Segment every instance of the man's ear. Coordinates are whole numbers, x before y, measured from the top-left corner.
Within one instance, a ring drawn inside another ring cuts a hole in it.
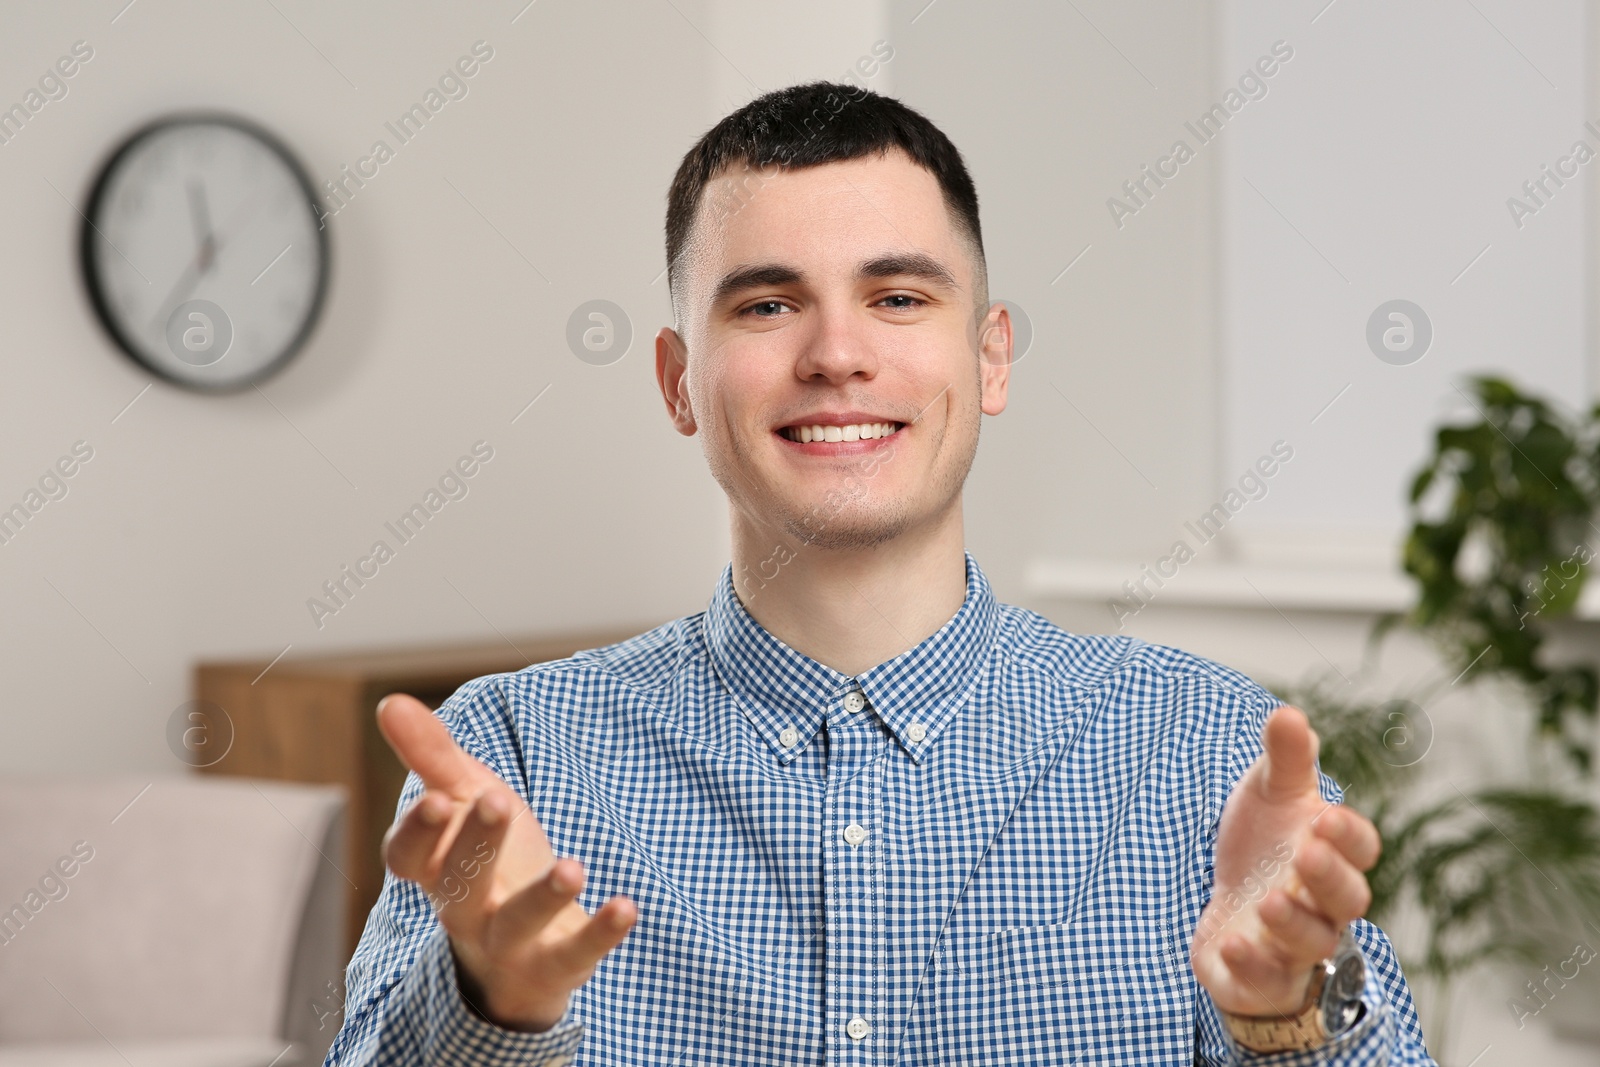
[[[1013,354],[1013,332],[1008,310],[1003,302],[995,302],[979,324],[977,340],[977,351],[982,399],[982,410],[985,414],[998,415],[1004,410],[1007,402],[1009,375]]]
[[[673,424],[682,435],[691,436],[698,430],[689,396],[687,377],[687,345],[672,327],[663,327],[656,336],[656,377]]]

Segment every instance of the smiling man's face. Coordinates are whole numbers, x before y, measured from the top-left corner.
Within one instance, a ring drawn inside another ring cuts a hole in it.
[[[708,185],[683,263],[680,332],[665,327],[657,337],[657,377],[679,432],[700,435],[709,467],[734,507],[736,541],[764,554],[778,538],[819,548],[867,548],[951,518],[976,450],[981,413],[996,415],[1005,407],[1010,353],[1010,322],[1002,304],[977,315],[974,254],[954,224],[935,177],[897,149],[888,153],[752,178],[731,213],[713,196],[722,176]]]

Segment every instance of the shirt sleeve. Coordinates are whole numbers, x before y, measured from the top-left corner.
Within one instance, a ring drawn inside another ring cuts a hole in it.
[[[388,873],[347,970],[344,1019],[323,1066],[370,1065],[377,1067],[465,1063],[527,1067],[561,1067],[575,1055],[583,1039],[583,1024],[569,1009],[551,1029],[536,1033],[508,1030],[486,1020],[467,1003],[460,991],[449,939],[421,887]],[[463,686],[438,711],[460,744],[523,794],[520,775],[507,777],[493,752],[516,753],[511,723],[499,690],[480,679]],[[407,776],[396,811],[405,811],[422,793],[421,779],[413,772]]]
[[[1361,1016],[1344,1032],[1316,1051],[1263,1054],[1240,1048],[1227,1032],[1216,1007],[1202,988],[1198,1003],[1198,1062],[1217,1067],[1407,1067],[1439,1067],[1426,1050],[1414,1002],[1390,940],[1380,928],[1363,918],[1352,924],[1352,932],[1367,965]],[[1240,712],[1238,733],[1227,748],[1222,801],[1262,751],[1261,731],[1269,714],[1282,703],[1265,690],[1259,690]],[[1319,769],[1319,791],[1329,803],[1343,803],[1343,790]],[[1211,827],[1213,846],[1216,826]],[[1219,816],[1220,804],[1212,805]]]

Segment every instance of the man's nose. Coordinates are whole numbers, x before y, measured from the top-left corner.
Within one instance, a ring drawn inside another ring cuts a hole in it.
[[[809,331],[797,356],[796,374],[805,380],[820,376],[831,382],[843,382],[858,373],[870,378],[876,375],[878,367],[871,336],[873,321],[866,314],[847,307],[831,308],[819,305],[814,310]]]

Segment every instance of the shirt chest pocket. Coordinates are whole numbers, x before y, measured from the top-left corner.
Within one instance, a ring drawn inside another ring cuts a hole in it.
[[[929,1063],[1065,1065],[1191,1066],[1194,1059],[1196,985],[1181,946],[1160,937],[1119,937],[1113,927],[1075,923],[1038,925],[944,935],[938,947],[920,1014]]]

